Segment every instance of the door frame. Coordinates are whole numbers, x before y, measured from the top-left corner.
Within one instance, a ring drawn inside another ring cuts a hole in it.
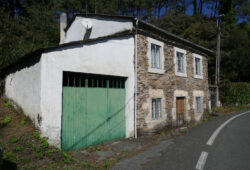
[[[186,97],[178,97],[180,96],[176,97],[176,125],[179,126],[183,125],[185,122],[185,118],[186,108],[186,104],[185,100],[186,102]],[[178,99],[182,99],[183,101],[183,116],[181,121],[180,119],[179,121],[178,116],[177,109],[178,111],[177,105],[178,107],[177,103]],[[181,123],[179,122],[182,121]]]
[[[172,123],[175,127],[177,124],[177,112],[176,103],[176,99],[180,97],[184,98],[184,121],[185,123],[189,121],[190,119],[191,121],[191,117],[188,115],[188,111],[190,107],[189,104],[189,99],[188,92],[183,90],[175,90],[174,93],[173,100],[173,104],[172,119]]]

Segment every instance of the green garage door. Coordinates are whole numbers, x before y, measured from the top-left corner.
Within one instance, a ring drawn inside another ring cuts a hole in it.
[[[68,72],[63,72],[63,99],[62,132],[62,148],[65,150],[71,150],[84,147],[85,146],[93,145],[114,139],[125,138],[125,78],[119,77],[114,77],[95,75],[83,74]]]

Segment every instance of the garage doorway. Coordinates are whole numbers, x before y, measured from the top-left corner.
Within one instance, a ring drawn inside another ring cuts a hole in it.
[[[97,144],[114,139],[124,138],[126,133],[125,120],[125,84],[126,78],[122,77],[109,76],[79,73],[67,72],[63,72],[63,88],[62,121],[62,149],[67,150],[71,150]]]

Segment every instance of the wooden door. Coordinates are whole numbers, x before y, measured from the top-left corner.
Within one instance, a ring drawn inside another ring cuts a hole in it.
[[[178,126],[183,125],[184,121],[184,113],[185,109],[184,100],[186,98],[182,97],[178,97],[177,99],[176,97],[176,107],[177,123]]]

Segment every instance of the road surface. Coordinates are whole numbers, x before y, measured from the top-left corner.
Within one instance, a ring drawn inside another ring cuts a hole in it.
[[[241,170],[250,170],[250,110],[227,115],[206,122],[192,129],[184,136],[178,137],[177,139],[173,140],[164,141],[157,145],[152,147],[148,150],[138,155],[117,164],[113,169],[126,170],[141,169],[150,170],[148,169],[165,170]]]

